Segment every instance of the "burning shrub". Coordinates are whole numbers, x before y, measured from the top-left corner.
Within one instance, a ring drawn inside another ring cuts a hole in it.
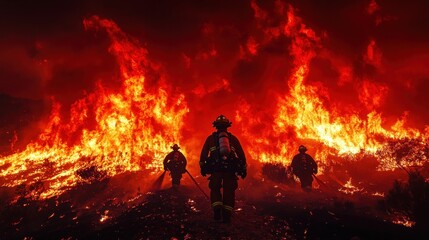
[[[395,212],[409,217],[409,219],[415,222],[415,227],[420,228],[424,226],[429,226],[429,205],[427,204],[429,201],[429,182],[425,181],[425,178],[417,171],[408,172],[409,176],[408,183],[403,183],[397,180],[394,182],[393,187],[388,193],[386,197],[385,202],[386,210]]]
[[[293,183],[295,182],[292,174],[290,170],[290,169],[279,163],[265,163],[262,168],[262,174],[272,181],[284,183]]]
[[[101,181],[106,178],[107,174],[105,171],[98,170],[96,166],[90,166],[85,168],[77,170],[76,173],[81,178],[84,183],[92,183],[98,181],[98,182]]]
[[[18,185],[15,189],[15,193],[19,196],[18,202],[26,202],[34,200],[39,200],[40,196],[43,192],[45,190],[44,185],[42,181],[37,181],[29,185],[23,184]]]
[[[389,169],[393,169],[398,167],[416,166],[420,166],[424,164],[429,158],[429,144],[425,140],[419,139],[404,138],[402,139],[397,139],[388,141],[387,143],[381,150],[377,151],[377,156],[382,159],[382,163],[379,167],[386,170]]]

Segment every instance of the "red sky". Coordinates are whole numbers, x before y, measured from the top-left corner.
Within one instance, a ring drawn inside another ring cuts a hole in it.
[[[113,88],[119,85],[118,66],[114,58],[108,51],[109,39],[100,32],[85,31],[82,23],[83,19],[94,15],[113,20],[124,32],[137,39],[149,51],[149,58],[159,67],[160,72],[147,77],[154,88],[161,75],[174,91],[185,93],[192,111],[197,114],[203,114],[215,104],[224,106],[218,109],[231,115],[235,112],[229,104],[243,98],[258,108],[266,107],[272,93],[287,88],[286,82],[291,70],[290,39],[282,38],[264,42],[263,28],[277,27],[284,17],[276,13],[277,1],[254,1],[259,8],[267,14],[266,21],[259,20],[250,0],[231,1],[199,0],[172,1],[160,0],[140,1],[124,1],[12,1],[0,1],[0,92],[17,97],[40,99],[55,98],[67,106],[93,90],[97,81]],[[279,1],[293,7],[303,23],[320,37],[320,47],[311,63],[311,68],[307,82],[326,90],[326,104],[353,105],[382,112],[386,118],[398,118],[407,111],[411,123],[421,128],[429,123],[429,69],[426,65],[429,61],[429,4],[424,1],[395,1],[387,0],[339,1]],[[220,112],[205,117],[210,120]],[[252,54],[252,41],[257,48]]]

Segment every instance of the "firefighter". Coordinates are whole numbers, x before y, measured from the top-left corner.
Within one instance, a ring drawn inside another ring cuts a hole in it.
[[[293,158],[291,165],[292,173],[298,177],[301,184],[301,188],[306,191],[311,191],[312,187],[313,178],[312,176],[313,174],[317,174],[318,169],[317,165],[315,161],[310,155],[306,153],[307,149],[305,146],[302,145],[298,147],[299,154],[295,155]]]
[[[238,186],[238,176],[240,176],[243,180],[247,174],[245,154],[238,139],[226,130],[232,124],[225,116],[221,115],[216,118],[213,124],[217,131],[208,136],[201,151],[200,162],[201,173],[204,178],[206,174],[210,174],[209,180],[210,196],[215,221],[221,221],[225,223],[230,223],[232,213],[235,203],[235,191]],[[221,192],[221,188],[223,188],[223,193]]]
[[[170,173],[172,180],[172,187],[174,188],[180,185],[180,181],[182,177],[182,174],[186,172],[186,169],[187,161],[184,155],[179,151],[180,147],[176,144],[174,144],[171,148],[174,150],[168,154],[165,158],[163,162],[165,171],[170,171]]]

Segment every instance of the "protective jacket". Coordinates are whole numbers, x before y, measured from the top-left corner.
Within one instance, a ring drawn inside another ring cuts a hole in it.
[[[239,141],[234,135],[226,131],[226,127],[231,123],[226,119],[220,117],[218,117],[219,121],[224,121],[227,123],[222,128],[214,122],[215,127],[217,127],[218,131],[207,137],[201,152],[200,159],[201,174],[204,176],[210,174],[209,180],[210,198],[214,213],[214,218],[216,222],[222,218],[223,223],[228,223],[231,221],[231,217],[235,204],[235,191],[238,186],[238,174],[243,180],[247,175],[245,154]]]
[[[303,153],[298,153],[300,154],[295,155],[292,161],[291,165],[293,173],[294,174],[299,177],[306,175],[310,175],[310,177],[313,173],[316,174],[317,172],[317,165],[315,161],[309,154]]]
[[[200,159],[200,163],[201,171],[202,175],[209,174],[216,172],[231,172],[236,173],[241,176],[245,177],[247,173],[247,167],[245,155],[241,145],[239,141],[235,136],[228,132],[224,131],[216,131],[218,132],[213,132],[213,134],[207,137],[201,152]],[[227,141],[223,141],[219,138],[228,138]],[[223,149],[224,147],[229,148],[228,152]],[[230,146],[223,146],[227,142]]]
[[[165,170],[168,170],[172,172],[170,173],[179,173],[181,174],[186,172],[186,169],[187,161],[184,155],[179,151],[175,151],[177,150],[171,152],[165,157],[163,162]]]

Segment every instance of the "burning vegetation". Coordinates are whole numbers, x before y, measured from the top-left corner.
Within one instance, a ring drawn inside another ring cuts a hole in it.
[[[59,95],[42,96],[43,100],[26,100],[0,95],[3,104],[21,106],[25,110],[5,109],[9,117],[1,117],[0,176],[0,204],[5,206],[0,212],[1,234],[7,238],[32,239],[58,238],[65,239],[102,237],[107,238],[204,239],[208,236],[215,238],[276,239],[330,238],[339,239],[390,237],[410,239],[425,231],[428,224],[429,170],[429,129],[427,116],[403,107],[391,111],[397,91],[417,93],[422,90],[411,82],[407,66],[399,69],[382,51],[387,48],[376,36],[369,36],[353,56],[360,60],[352,60],[349,53],[340,53],[333,48],[336,35],[319,26],[292,3],[280,0],[266,1],[251,0],[233,4],[229,8],[242,11],[240,17],[219,10],[204,17],[191,11],[171,14],[188,14],[198,20],[180,40],[162,39],[146,26],[145,36],[129,34],[119,22],[101,15],[86,16],[83,20],[84,35],[89,41],[78,48],[91,53],[73,56],[85,63],[87,58],[107,64],[101,67],[103,74],[94,74],[93,86],[82,90],[73,101],[66,101]],[[248,160],[250,178],[239,182],[233,227],[212,225],[209,204],[200,190],[207,191],[207,181],[199,176],[198,156],[212,119],[222,112],[233,120],[232,131],[240,138]],[[162,168],[162,161],[173,143],[179,144],[188,160],[188,173],[193,174],[200,189],[186,176],[182,189],[168,189]],[[300,144],[305,144],[319,166],[319,172],[314,177],[313,192],[302,192],[290,166]],[[54,57],[47,46],[50,40],[42,39],[31,49],[32,65],[48,84],[68,56]],[[383,5],[371,0],[361,12],[377,27],[395,19],[383,14]],[[396,69],[399,80],[389,82],[387,71]],[[178,7],[204,11],[204,6],[184,4]],[[92,53],[102,47],[107,56]],[[50,114],[44,114],[48,102]],[[252,231],[259,225],[262,231]]]
[[[419,171],[408,172],[409,177],[407,183],[396,180],[395,181],[392,189],[390,189],[384,201],[380,203],[382,208],[386,211],[392,214],[395,222],[409,227],[424,228],[429,224],[429,209],[427,205],[429,194],[429,182],[423,177]]]

